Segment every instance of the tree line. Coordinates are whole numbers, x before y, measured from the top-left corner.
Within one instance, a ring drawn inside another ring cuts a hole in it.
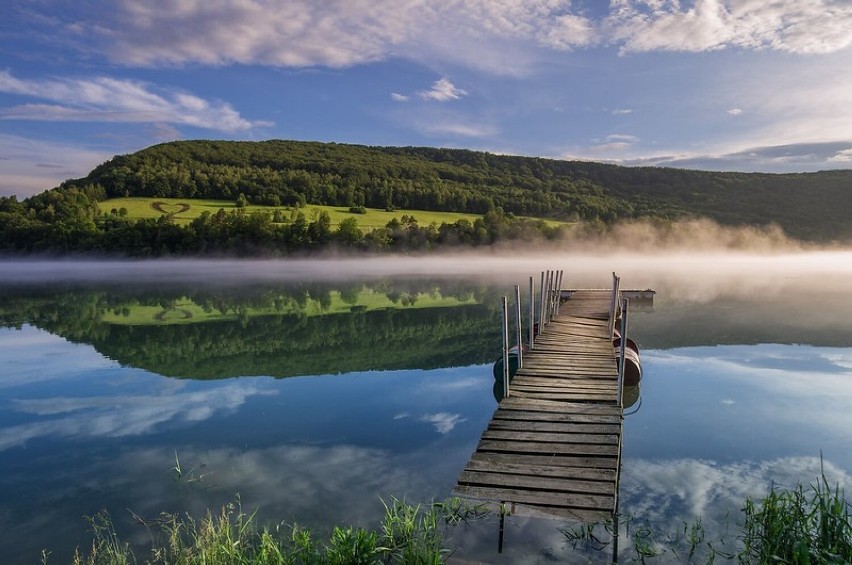
[[[810,241],[848,240],[852,234],[846,211],[852,207],[852,170],[800,174],[721,173],[649,167],[630,168],[598,163],[499,155],[465,150],[409,147],[377,147],[277,140],[262,142],[186,141],[157,145],[129,155],[119,155],[92,170],[90,174],[19,202],[16,197],[0,197],[0,250],[9,253],[53,253],[100,252],[136,256],[224,253],[233,254],[285,254],[334,246],[368,250],[427,249],[452,245],[486,245],[503,240],[547,240],[559,237],[559,231],[544,222],[521,218],[530,217],[575,221],[598,229],[626,220],[644,219],[666,222],[684,218],[707,217],[727,226],[778,224],[790,237]],[[97,202],[121,196],[222,199],[241,204],[300,207],[307,204],[344,206],[357,213],[367,207],[387,210],[414,209],[482,214],[479,220],[422,226],[402,216],[380,229],[362,233],[355,216],[334,227],[324,214],[309,218],[297,213],[291,222],[265,214],[227,213],[223,211],[196,219],[188,226],[177,225],[167,214],[156,220],[133,220],[119,214],[101,214]]]
[[[165,214],[156,219],[132,219],[121,213],[102,213],[96,204],[103,191],[99,186],[87,185],[83,187],[61,187],[19,202],[14,198],[0,198],[0,253],[97,253],[143,257],[194,255],[280,255],[337,248],[367,251],[394,251],[421,250],[452,246],[482,246],[508,240],[541,241],[558,239],[562,230],[543,221],[517,217],[497,207],[473,221],[463,219],[450,223],[420,225],[413,215],[403,214],[377,229],[362,231],[355,216],[345,219],[335,226],[323,210],[309,218],[301,211],[296,211],[292,219],[270,212],[247,212],[242,208],[204,213],[186,225],[175,223],[173,215]]]
[[[487,363],[498,353],[499,331],[497,298],[495,290],[462,286],[455,289],[440,288],[441,295],[481,299],[483,303],[433,308],[396,308],[366,311],[353,304],[350,312],[316,316],[294,314],[290,307],[328,301],[329,289],[313,285],[302,285],[288,289],[192,289],[188,288],[158,289],[61,287],[5,289],[0,301],[0,327],[19,327],[28,323],[74,342],[90,344],[102,354],[121,363],[171,377],[209,379],[249,375],[288,376],[343,373],[370,370],[429,369]],[[119,312],[128,305],[155,304],[166,308],[183,297],[189,297],[199,306],[237,314],[237,319],[168,325],[124,325],[102,322],[104,312]],[[395,284],[383,289],[389,298],[410,296],[433,290],[434,286],[401,287]],[[274,311],[264,316],[247,317],[239,314],[248,308],[265,308]],[[340,290],[341,296],[356,293],[361,286]]]

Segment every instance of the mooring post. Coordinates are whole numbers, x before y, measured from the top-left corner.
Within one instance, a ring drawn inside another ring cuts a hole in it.
[[[545,299],[545,273],[543,270],[541,273],[540,296],[539,321],[539,335],[543,329],[544,325]]]
[[[618,387],[618,405],[623,411],[623,391],[625,364],[625,358],[627,338],[628,299],[624,298],[621,304],[621,328],[620,351],[618,372],[619,376]]]
[[[550,292],[547,296],[550,300],[550,306],[547,310],[547,315],[551,322],[553,321],[553,316],[554,310],[556,303],[556,271],[550,271]]]
[[[609,329],[611,334],[615,330],[615,326],[617,314],[620,279],[615,272],[612,272],[612,289],[610,311]]]
[[[560,310],[561,305],[562,289],[564,270],[560,270],[558,275],[557,288],[557,297],[556,301],[555,314],[558,315]]]
[[[517,327],[516,335],[518,362],[518,368],[520,369],[523,365],[523,356],[522,325],[522,319],[521,294],[519,285],[515,285],[515,294]]]
[[[535,336],[534,331],[535,309],[534,276],[529,276],[529,291],[530,295],[529,310],[529,326],[528,330],[529,334],[529,348],[531,351],[534,347],[534,340]]]
[[[502,324],[503,346],[503,375],[504,397],[509,397],[509,345],[508,322],[508,311],[507,296],[502,296]]]

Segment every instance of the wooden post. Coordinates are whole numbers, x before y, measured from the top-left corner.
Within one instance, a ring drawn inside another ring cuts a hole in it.
[[[521,298],[520,287],[519,285],[515,285],[516,319],[517,319],[516,338],[518,353],[518,368],[521,368],[523,364],[523,352],[522,329]]]
[[[558,275],[557,288],[557,294],[555,312],[558,316],[561,305],[561,296],[563,280],[564,270],[560,270]]]
[[[540,293],[539,326],[539,334],[541,333],[544,327],[545,298],[545,272],[543,271],[541,272]]]
[[[550,300],[550,308],[547,309],[547,314],[551,321],[553,321],[553,316],[556,312],[556,271],[552,271],[550,274],[550,292],[549,296]]]
[[[534,277],[530,275],[529,280],[530,303],[529,308],[529,326],[528,330],[529,334],[529,348],[531,351],[534,347],[534,341],[535,333],[534,335],[535,305],[534,282]]]
[[[620,288],[620,279],[614,271],[612,274],[612,287],[610,319],[609,322],[610,333],[614,332],[617,313]]]
[[[627,333],[628,301],[627,299],[622,299],[621,308],[621,328],[620,351],[618,373],[619,377],[618,386],[618,405],[623,411],[623,391],[625,364],[625,358],[627,338],[626,331]]]
[[[508,324],[508,313],[507,296],[502,296],[502,324],[503,346],[503,375],[504,397],[509,397],[509,347]]]

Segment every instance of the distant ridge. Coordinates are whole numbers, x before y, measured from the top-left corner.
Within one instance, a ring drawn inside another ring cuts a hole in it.
[[[254,142],[196,140],[165,143],[128,155],[117,156],[94,169],[88,176],[63,183],[64,187],[100,185],[107,197],[128,196],[233,199],[244,193],[249,203],[280,205],[317,204],[401,208],[482,213],[497,207],[517,215],[608,223],[622,219],[704,217],[732,226],[777,224],[791,237],[811,241],[847,240],[852,234],[847,212],[852,208],[852,170],[841,170],[796,174],[713,172],[653,167],[628,167],[599,163],[501,155],[468,150],[419,147],[385,147],[277,140]]]

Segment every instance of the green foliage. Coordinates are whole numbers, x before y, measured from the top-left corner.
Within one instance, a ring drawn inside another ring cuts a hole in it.
[[[16,327],[28,323],[76,342],[89,343],[99,352],[124,364],[172,377],[208,379],[248,375],[288,376],[345,373],[354,371],[435,368],[490,362],[499,342],[495,291],[461,284],[437,289],[433,283],[409,282],[392,286],[379,283],[368,292],[359,285],[336,292],[326,287],[305,284],[289,288],[254,288],[249,294],[218,289],[128,289],[126,294],[115,289],[7,288],[0,296],[0,326]],[[176,467],[186,476],[193,475],[176,461]],[[364,301],[358,309],[359,295]]]
[[[218,514],[209,513],[199,522],[189,516],[164,514],[153,523],[146,523],[154,541],[145,563],[179,565],[272,565],[299,564],[320,565],[441,564],[449,553],[442,548],[446,523],[442,519],[441,504],[411,506],[394,499],[390,505],[385,504],[385,514],[378,531],[336,525],[326,543],[315,541],[310,531],[295,525],[289,526],[281,524],[273,528],[261,527],[256,521],[256,513],[247,514],[238,502],[223,506]],[[127,565],[138,562],[128,544],[121,541],[116,534],[109,515],[103,512],[91,519],[93,542],[88,553],[75,552],[74,565]],[[47,561],[46,552],[42,560]]]
[[[793,237],[805,240],[843,240],[852,237],[846,211],[852,207],[852,171],[829,171],[805,174],[720,173],[646,167],[632,168],[604,164],[499,155],[452,149],[375,147],[273,140],[264,142],[186,141],[157,145],[130,155],[117,156],[94,169],[87,177],[67,181],[59,187],[19,202],[13,198],[0,198],[0,252],[102,252],[139,256],[217,253],[238,254],[285,254],[340,245],[372,250],[428,249],[453,245],[489,245],[502,240],[545,240],[555,238],[552,226],[518,218],[530,217],[583,222],[600,229],[626,219],[668,220],[704,216],[724,225],[777,225]],[[482,220],[439,224],[381,228],[361,239],[334,238],[330,225],[318,217],[304,223],[263,220],[212,210],[213,226],[180,223],[168,227],[118,214],[100,214],[97,202],[126,196],[191,200],[212,199],[228,202],[234,211],[251,210],[258,205],[303,208],[306,204],[333,206],[356,213],[398,209],[469,213],[483,216]]]
[[[839,487],[832,489],[824,475],[807,490],[801,485],[791,490],[772,489],[762,501],[747,500],[744,508],[745,520],[743,535],[744,548],[740,553],[741,562],[813,564],[852,562],[852,517],[850,506]]]

